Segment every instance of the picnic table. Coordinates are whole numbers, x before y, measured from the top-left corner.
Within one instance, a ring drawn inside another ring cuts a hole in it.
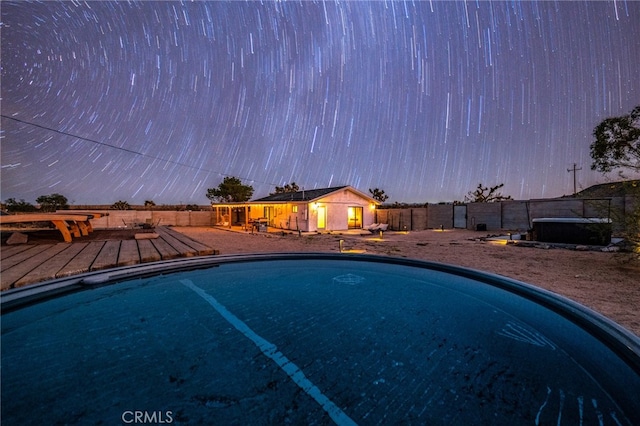
[[[79,237],[86,235],[93,231],[90,219],[100,217],[101,213],[67,213],[57,212],[55,213],[42,213],[15,215],[4,215],[0,216],[0,225],[16,224],[21,223],[27,223],[48,222],[61,232],[65,242],[72,242],[72,236]]]

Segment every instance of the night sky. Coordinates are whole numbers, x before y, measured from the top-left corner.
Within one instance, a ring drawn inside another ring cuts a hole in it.
[[[207,203],[206,190],[218,186],[225,176],[234,176],[253,186],[256,199],[291,181],[307,189],[349,184],[364,192],[377,187],[389,194],[389,202],[435,202],[461,200],[481,182],[487,185],[505,183],[503,193],[517,199],[563,196],[573,193],[573,174],[566,171],[577,163],[578,190],[608,179],[590,168],[589,148],[594,127],[605,118],[627,114],[640,102],[640,2],[624,1],[499,2],[426,1],[256,2],[223,1],[207,2],[1,2],[2,87],[1,198],[23,199],[34,204],[38,196],[60,192],[74,204],[110,204],[121,199],[133,204]]]

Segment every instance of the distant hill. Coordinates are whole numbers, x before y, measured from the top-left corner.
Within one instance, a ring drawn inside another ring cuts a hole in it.
[[[629,195],[640,195],[640,180],[629,180],[627,181],[623,181],[606,183],[595,185],[578,192],[575,198],[599,198],[622,197]]]

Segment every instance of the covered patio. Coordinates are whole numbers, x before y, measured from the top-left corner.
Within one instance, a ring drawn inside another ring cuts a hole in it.
[[[214,225],[218,227],[236,230],[255,232],[267,232],[267,227],[275,227],[269,217],[264,215],[264,205],[258,205],[249,202],[245,203],[232,203],[228,204],[222,203],[211,204],[215,215]]]

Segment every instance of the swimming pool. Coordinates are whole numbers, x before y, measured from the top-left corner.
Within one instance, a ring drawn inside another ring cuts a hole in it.
[[[2,294],[2,424],[64,423],[91,424],[171,423],[178,424],[524,424],[588,424],[601,420],[606,424],[640,424],[640,344],[638,338],[588,309],[551,293],[506,278],[442,264],[366,255],[302,254],[223,256],[175,261],[79,276]]]

